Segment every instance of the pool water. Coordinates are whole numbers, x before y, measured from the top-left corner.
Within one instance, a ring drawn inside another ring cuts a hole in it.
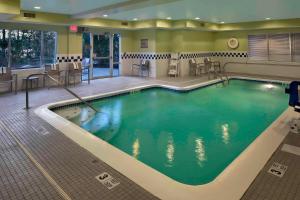
[[[158,171],[179,182],[191,185],[200,185],[210,182],[214,179],[287,108],[287,97],[284,93],[284,88],[278,84],[270,84],[263,82],[240,80],[231,80],[229,85],[216,84],[188,92],[180,92],[159,88],[149,89],[131,94],[121,95],[95,101],[92,104],[103,112],[96,115],[90,114],[85,106],[80,106],[80,113],[68,119],[86,130]]]

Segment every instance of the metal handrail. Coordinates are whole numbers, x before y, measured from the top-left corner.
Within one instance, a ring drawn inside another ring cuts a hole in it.
[[[34,76],[46,76],[56,83],[59,84],[60,84],[59,81],[54,78],[46,73],[35,73],[37,74],[32,74],[28,76],[27,75],[26,82],[26,109],[27,109],[31,108],[29,106],[29,94],[28,83],[30,78]],[[99,111],[91,105],[91,104],[80,97],[75,93],[65,86],[62,86],[65,90],[78,99],[79,99],[79,101],[85,104],[85,105],[89,107],[93,110],[98,113]]]

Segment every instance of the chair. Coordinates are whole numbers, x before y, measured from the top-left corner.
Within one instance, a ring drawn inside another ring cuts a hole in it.
[[[214,77],[216,77],[216,73],[212,62],[211,59],[212,58],[210,58],[208,57],[204,58],[204,62],[206,74],[207,72],[210,79],[210,75],[213,74],[214,74]]]
[[[189,62],[189,69],[190,75],[195,75],[195,77],[198,73],[197,74],[198,68],[198,67],[195,59],[190,59]]]
[[[73,79],[73,83],[75,87],[76,81],[76,77],[80,76],[80,84],[82,81],[82,63],[80,62],[73,62],[68,64],[68,76],[67,74],[68,79],[67,84],[71,83],[70,82],[70,77],[74,78]]]
[[[135,70],[136,68],[139,72],[140,76],[143,76],[143,72],[146,71],[148,72],[148,78],[150,75],[150,61],[148,60],[141,60],[140,64],[133,64],[131,70],[131,75],[133,75],[134,68]]]
[[[206,73],[204,59],[202,56],[200,59],[199,57],[196,61],[198,69],[198,74],[197,75],[205,74]]]
[[[190,75],[202,75],[200,74],[205,73],[205,66],[204,61],[203,59],[199,59],[198,63],[196,59],[191,59],[189,60],[190,70]]]
[[[17,76],[15,75],[12,75],[11,69],[7,67],[0,67],[0,84],[5,84],[10,86],[10,90],[12,93],[13,89],[13,84],[15,84],[15,95],[17,92]],[[15,78],[13,77],[15,76]]]
[[[220,73],[222,72],[221,68],[221,64],[220,61],[215,60],[211,59],[212,65],[215,71],[215,72]]]
[[[45,66],[45,71],[49,76],[53,77],[57,77],[58,83],[57,83],[58,85],[56,86],[59,86],[61,81],[61,76],[60,65],[58,64],[48,64],[46,65]],[[49,90],[50,86],[50,78],[46,76],[46,81],[45,81],[48,88]]]
[[[171,56],[169,63],[168,74],[168,76],[172,76],[177,77],[179,76],[179,54],[177,53],[172,53]]]

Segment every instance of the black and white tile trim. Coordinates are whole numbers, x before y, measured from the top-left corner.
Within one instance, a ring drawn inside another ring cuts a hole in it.
[[[208,52],[204,53],[184,53],[180,54],[179,58],[182,59],[187,59],[198,58],[207,57],[211,57],[212,55],[212,53]]]
[[[181,53],[179,56],[180,59],[190,59],[194,58],[211,57],[219,57],[238,58],[246,58],[248,57],[248,53],[246,52],[206,52],[204,53]],[[146,59],[153,60],[170,59],[171,57],[171,53],[157,53],[159,54],[153,53],[123,53],[121,57],[123,60],[130,59]]]
[[[58,54],[57,59],[56,57],[58,63],[73,62],[81,62],[82,60],[82,56],[78,55],[74,56],[59,56]]]
[[[217,57],[225,57],[240,58],[246,58],[248,57],[248,53],[246,52],[214,52],[213,51],[212,56]]]
[[[124,55],[123,53],[121,57],[123,60],[130,59],[145,59],[154,60],[169,59],[171,58],[171,54],[169,53],[156,54],[154,53],[124,53]]]

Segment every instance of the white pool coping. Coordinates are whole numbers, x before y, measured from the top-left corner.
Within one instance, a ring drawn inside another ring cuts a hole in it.
[[[47,104],[36,109],[35,113],[75,142],[118,171],[159,198],[167,200],[197,200],[201,199],[210,200],[237,200],[241,198],[247,189],[289,132],[288,122],[297,116],[291,107],[285,111],[262,133],[229,165],[212,182],[202,185],[194,186],[180,183],[174,180],[134,158],[122,151],[62,117],[50,110],[50,108],[66,105],[78,102],[76,99]],[[184,87],[177,87],[164,84],[152,84],[91,96],[83,98],[89,100],[112,96],[132,91],[155,87],[161,87],[175,90],[184,91],[202,87],[219,82],[221,80],[214,80]],[[285,81],[252,78],[236,76],[232,76],[228,78],[234,78],[252,80],[278,82],[283,82]],[[99,171],[99,174],[103,172]]]

